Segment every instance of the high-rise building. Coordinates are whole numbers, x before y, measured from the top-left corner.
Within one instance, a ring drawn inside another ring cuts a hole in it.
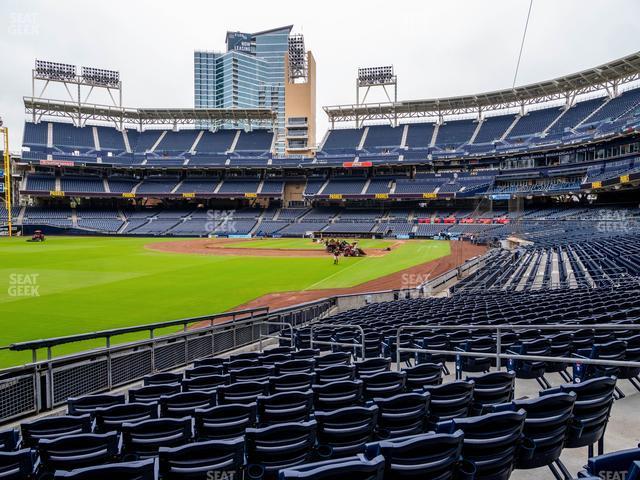
[[[293,25],[253,33],[226,32],[226,52],[204,51],[194,51],[194,99],[196,108],[269,108],[277,112],[275,153],[308,154],[315,145],[315,62],[311,53],[305,51],[303,35],[291,33]],[[222,124],[221,128],[235,128],[272,127],[258,124],[246,125],[240,122]]]

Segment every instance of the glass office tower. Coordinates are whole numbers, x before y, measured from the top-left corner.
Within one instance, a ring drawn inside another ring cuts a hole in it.
[[[276,152],[282,154],[285,148],[284,136],[285,128],[285,63],[292,25],[255,33],[227,32],[226,41],[226,52],[194,51],[195,108],[269,108],[278,112]],[[222,125],[223,128],[246,127],[241,121]],[[272,126],[253,124],[251,126]]]

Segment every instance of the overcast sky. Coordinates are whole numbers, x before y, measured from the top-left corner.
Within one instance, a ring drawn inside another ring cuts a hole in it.
[[[393,64],[399,79],[399,99],[411,99],[458,95],[511,87],[529,0],[367,0],[281,1],[277,0],[211,1],[118,0],[100,1],[76,0],[1,0],[0,5],[0,114],[11,131],[11,150],[19,150],[24,119],[22,96],[31,94],[31,71],[35,58],[119,70],[124,84],[124,104],[133,107],[193,107],[193,49],[223,50],[226,30],[251,32],[294,23],[294,32],[304,33],[307,48],[312,50],[317,60],[318,141],[328,126],[321,106],[355,102],[354,82],[357,67]],[[640,2],[636,0],[535,0],[517,84],[530,83],[581,70],[640,50]],[[63,91],[52,91],[52,97],[61,99]]]

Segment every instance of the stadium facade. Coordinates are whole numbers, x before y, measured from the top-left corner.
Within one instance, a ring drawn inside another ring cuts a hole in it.
[[[226,52],[204,51],[200,50],[194,51],[194,103],[196,108],[267,108],[277,112],[275,150],[279,155],[289,151],[302,154],[309,153],[310,148],[315,144],[315,62],[311,53],[305,51],[304,38],[301,34],[292,34],[292,25],[254,33],[226,32]],[[222,125],[227,128],[249,127],[239,120]]]

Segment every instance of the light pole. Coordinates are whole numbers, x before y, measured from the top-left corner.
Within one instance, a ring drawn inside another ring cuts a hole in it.
[[[5,205],[7,212],[8,236],[12,237],[12,199],[11,176],[10,156],[9,149],[9,139],[8,128],[3,123],[2,119],[0,117],[0,131],[4,135],[3,163],[4,191]]]

